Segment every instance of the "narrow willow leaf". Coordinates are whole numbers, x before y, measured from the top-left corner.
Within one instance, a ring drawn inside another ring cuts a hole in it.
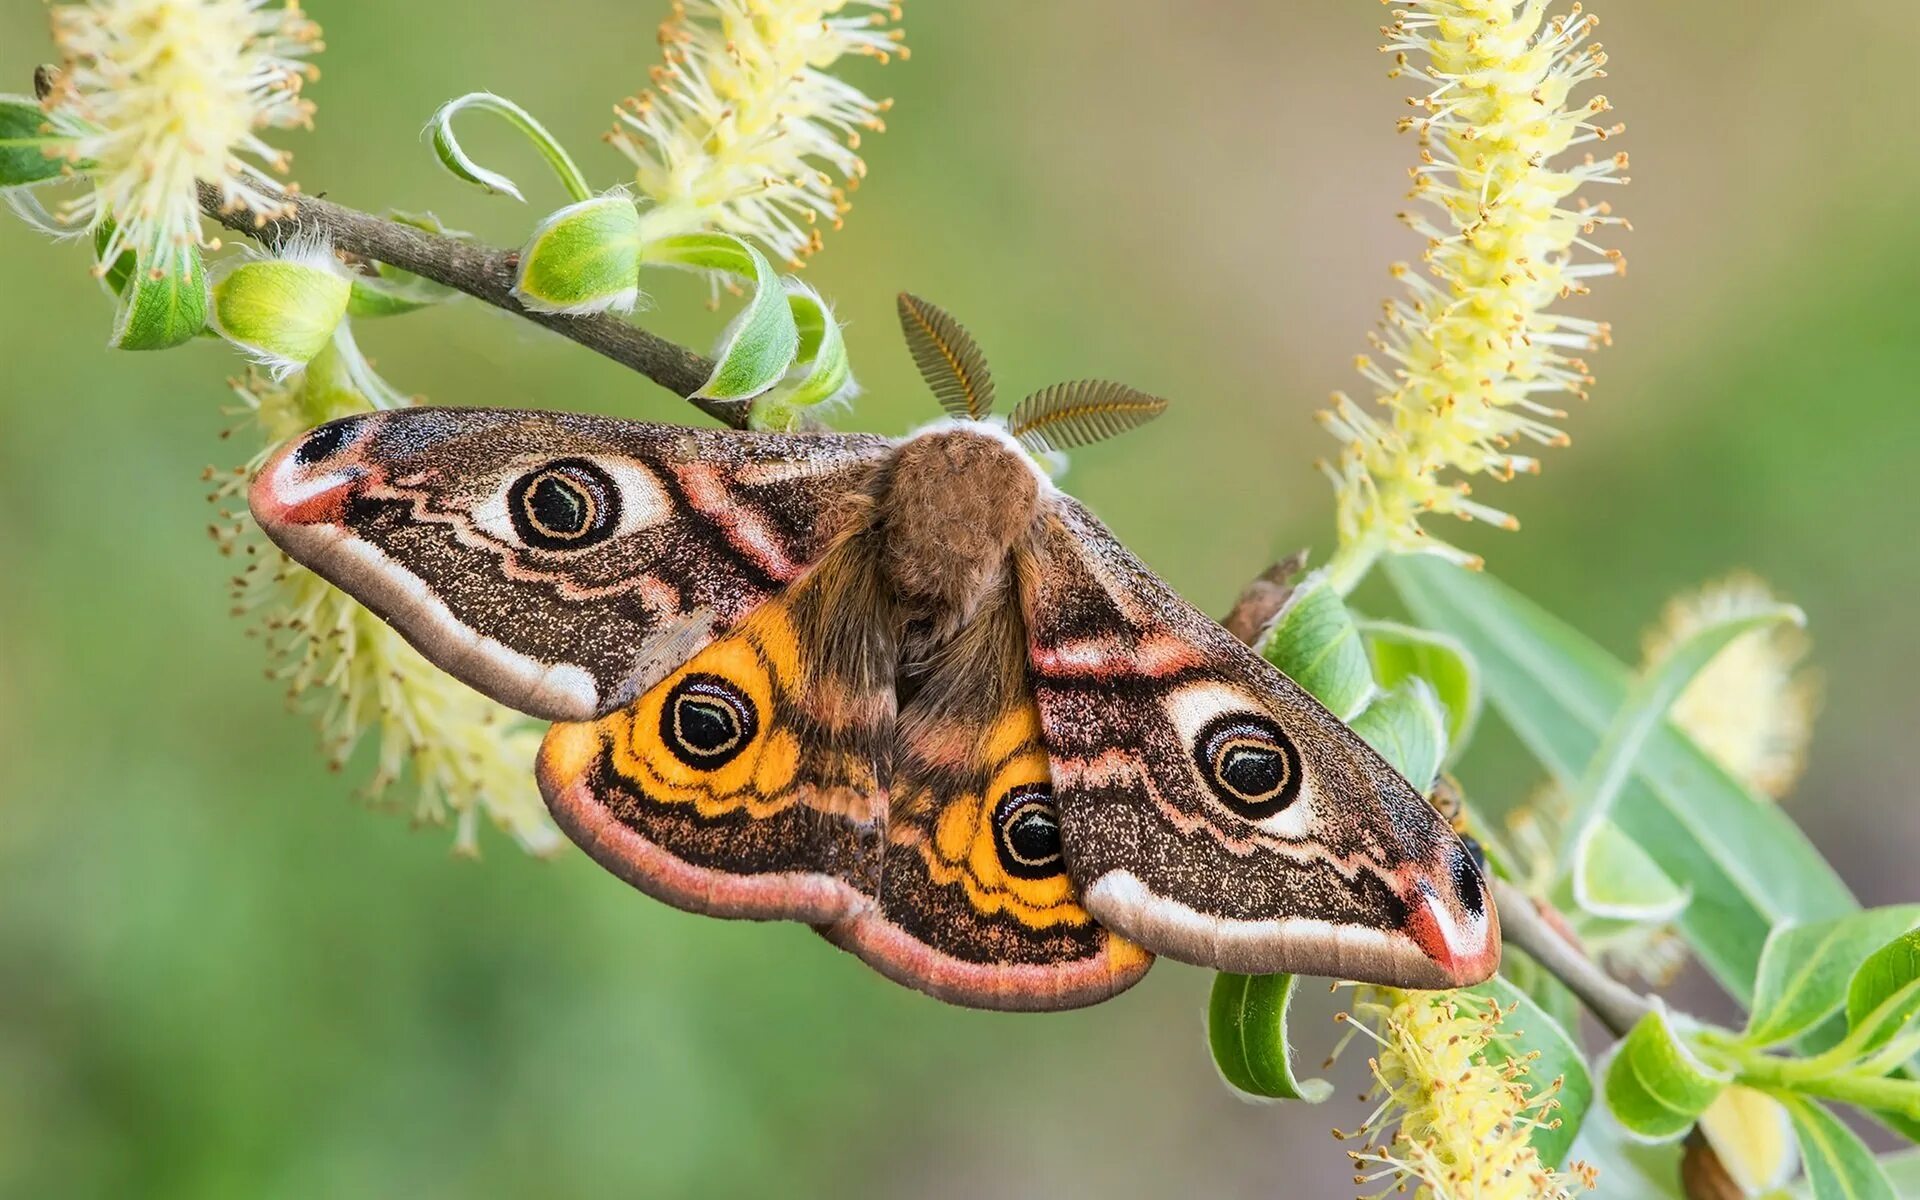
[[[65,153],[74,138],[84,131],[67,119],[48,115],[32,97],[0,93],[0,189],[23,186],[59,178],[65,174],[89,169],[91,164],[70,162]]]
[[[1603,818],[1589,827],[1588,834],[1575,849],[1580,858],[1573,873],[1573,896],[1580,909],[1597,917],[1634,923],[1667,922],[1677,918],[1691,900],[1690,891],[1667,876],[1643,847],[1619,829],[1613,821]]]
[[[1729,644],[1741,636],[1781,623],[1804,624],[1804,615],[1795,607],[1780,605],[1761,612],[1708,623],[1688,636],[1636,683],[1602,740],[1574,795],[1577,808],[1572,820],[1573,880],[1576,899],[1606,884],[1588,877],[1596,858],[1587,845],[1610,816],[1617,796],[1630,777],[1649,736],[1665,721],[1669,709],[1690,684]]]
[[[899,319],[911,353],[923,378],[946,413],[957,418],[984,419],[994,409],[994,386],[985,359],[969,332],[945,311],[924,300],[903,292],[897,298]]]
[[[122,350],[156,350],[181,345],[199,335],[207,326],[210,304],[209,288],[203,259],[197,246],[187,245],[176,256],[176,268],[156,278],[146,268],[135,269],[122,296],[109,345]]]
[[[1873,952],[1858,967],[1848,985],[1846,1010],[1849,1032],[1844,1044],[1857,1053],[1873,1052],[1910,1030],[1920,1011],[1920,930],[1909,930]]]
[[[632,200],[623,194],[614,193],[569,205],[548,216],[536,228],[523,250],[512,294],[530,311],[571,315],[586,315],[605,311],[630,312],[638,301],[641,258],[640,216]]]
[[[1920,904],[1877,908],[1834,920],[1804,924],[1783,924],[1771,932],[1762,950],[1753,990],[1751,1016],[1741,1040],[1756,1048],[1785,1043],[1801,1036],[1843,1008],[1848,998],[1848,986],[1858,965],[1879,946],[1920,925]]]
[[[445,302],[460,294],[454,290],[421,278],[400,273],[406,278],[391,277],[383,273],[374,275],[357,274],[353,277],[348,312],[352,317],[367,318],[401,315]]]
[[[1651,732],[1614,806],[1613,819],[1674,879],[1687,881],[1694,896],[1678,927],[1721,986],[1742,1003],[1750,997],[1761,948],[1771,926],[1786,921],[1814,921],[1845,915],[1857,907],[1841,880],[1779,808],[1755,796],[1681,732],[1662,722]],[[1465,571],[1426,556],[1401,556],[1385,561],[1386,574],[1419,623],[1458,637],[1481,668],[1489,703],[1562,787],[1573,788],[1627,698],[1630,676],[1627,668],[1568,625],[1483,573]]]
[[[714,373],[695,395],[700,398],[745,400],[760,395],[779,382],[794,362],[800,349],[800,335],[784,289],[770,263],[759,250],[731,235],[709,233],[675,236],[646,243],[642,257],[645,262],[694,270],[726,272],[752,281],[746,308],[729,326],[715,354],[717,364]]]
[[[1448,747],[1445,711],[1426,679],[1412,675],[1393,690],[1377,697],[1368,707],[1350,722],[1352,729],[1424,795],[1432,788]]]
[[[1166,411],[1168,401],[1109,380],[1082,380],[1053,385],[1022,400],[1009,416],[1009,431],[1033,452],[1063,451],[1101,441],[1144,424]]]
[[[1771,1095],[1740,1085],[1729,1085],[1700,1116],[1698,1126],[1728,1174],[1747,1196],[1761,1196],[1786,1185],[1797,1173],[1798,1159],[1794,1125],[1786,1109]]]
[[[1609,1109],[1630,1134],[1652,1142],[1682,1136],[1729,1082],[1729,1076],[1704,1064],[1683,1042],[1663,1007],[1645,1015],[1616,1047],[1606,1068],[1604,1094]]]
[[[1304,577],[1287,600],[1260,650],[1264,657],[1317,698],[1340,719],[1350,721],[1359,714],[1377,693],[1368,654],[1355,622],[1338,590],[1332,585],[1325,567]]]
[[[1778,1097],[1792,1119],[1813,1200],[1896,1200],[1896,1193],[1877,1161],[1861,1140],[1825,1107],[1798,1095],[1784,1094]]]
[[[1457,638],[1408,625],[1384,621],[1367,621],[1360,624],[1368,648],[1377,685],[1390,690],[1411,676],[1426,679],[1447,711],[1449,762],[1468,744],[1483,703],[1478,667]]]
[[[1488,1052],[1490,1062],[1519,1061],[1524,1064],[1526,1085],[1535,1096],[1558,1083],[1556,1112],[1533,1131],[1529,1141],[1544,1163],[1556,1168],[1566,1159],[1592,1105],[1594,1086],[1585,1056],[1568,1030],[1529,995],[1506,979],[1497,977],[1470,990],[1491,998],[1507,1011]]]
[[[353,294],[349,304],[349,315],[356,317],[374,317],[399,315],[455,299],[461,294],[455,289],[384,262],[374,263],[374,275],[356,274],[353,280]],[[447,227],[432,213],[390,209],[386,214],[389,220],[460,241],[474,241],[473,234]]]
[[[1331,1095],[1332,1085],[1324,1079],[1299,1080],[1290,1061],[1287,1034],[1288,1009],[1298,980],[1292,975],[1250,976],[1220,973],[1215,978],[1208,1011],[1209,1042],[1216,1065],[1226,1083],[1249,1096],[1276,1099],[1297,1099],[1316,1104]]]
[[[452,119],[467,108],[491,112],[504,118],[527,138],[541,154],[573,200],[584,201],[592,197],[592,192],[570,156],[549,131],[517,104],[491,93],[475,92],[444,103],[429,121],[428,129],[436,155],[451,173],[490,192],[503,193],[523,202],[525,198],[517,186],[506,176],[480,166],[467,155],[452,133]]]

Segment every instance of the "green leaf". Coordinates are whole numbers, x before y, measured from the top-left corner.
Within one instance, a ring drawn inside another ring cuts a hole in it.
[[[468,94],[443,104],[430,120],[428,127],[434,149],[442,164],[457,177],[480,186],[491,193],[503,193],[523,202],[525,198],[516,185],[506,176],[481,167],[468,156],[452,134],[452,120],[457,114],[470,108],[494,113],[504,118],[527,138],[541,154],[573,200],[582,201],[591,198],[592,192],[571,157],[547,129],[516,103],[490,93],[479,92]]]
[[[639,298],[638,276],[641,263],[640,217],[633,201],[625,195],[614,193],[564,207],[541,221],[523,250],[513,293],[527,308],[537,312],[583,315],[605,311],[630,312]]]
[[[1908,1030],[1920,1012],[1920,930],[1908,930],[1868,956],[1854,973],[1848,985],[1846,1009],[1849,1032],[1845,1042],[1856,1054],[1876,1050]]]
[[[787,382],[756,399],[751,410],[750,423],[752,428],[784,430],[794,427],[802,410],[824,403],[849,392],[853,386],[849,358],[840,326],[817,291],[789,275],[782,280],[789,307],[799,334],[799,348]]]
[[[1458,638],[1399,623],[1384,621],[1365,621],[1360,626],[1368,646],[1375,680],[1381,688],[1393,689],[1405,679],[1416,676],[1427,680],[1446,709],[1449,729],[1449,762],[1467,745],[1483,704],[1479,669]]]
[[[355,274],[348,312],[352,317],[378,317],[404,314],[457,298],[461,294],[455,289],[384,262],[375,262],[373,275]],[[475,240],[472,234],[449,228],[432,213],[389,209],[386,215],[390,221],[469,243]]]
[[[1665,1008],[1657,1008],[1642,1018],[1618,1045],[1606,1069],[1604,1093],[1609,1109],[1628,1132],[1647,1141],[1675,1139],[1686,1132],[1726,1085],[1730,1077],[1702,1062],[1675,1032]]]
[[[187,245],[179,250],[175,267],[158,278],[143,266],[134,270],[121,299],[109,345],[114,348],[128,350],[152,350],[170,348],[191,340],[207,327],[210,303],[209,291],[203,258],[197,246]]]
[[[706,233],[682,235],[652,241],[642,249],[645,262],[694,270],[727,272],[753,281],[746,308],[728,328],[715,355],[718,361],[714,373],[694,396],[711,399],[749,399],[766,391],[781,380],[800,352],[800,334],[784,290],[770,263],[758,249],[731,235]]]
[[[23,186],[59,178],[66,172],[90,170],[91,163],[70,161],[66,155],[74,139],[86,131],[70,120],[48,115],[32,97],[0,93],[0,189]]]
[[[1215,976],[1208,1012],[1209,1042],[1217,1068],[1226,1082],[1240,1092],[1260,1097],[1321,1102],[1332,1093],[1332,1085],[1324,1079],[1298,1080],[1291,1065],[1287,1037],[1287,1016],[1297,977],[1290,975],[1247,976],[1221,972]]]
[[[1619,792],[1631,776],[1649,737],[1664,721],[1672,705],[1706,666],[1737,638],[1781,622],[1804,624],[1804,617],[1797,608],[1782,605],[1712,622],[1694,631],[1634,684],[1589,764],[1574,795],[1577,807],[1571,823],[1575,827],[1572,836],[1574,887],[1576,898],[1606,884],[1594,882],[1585,877],[1596,857],[1584,846],[1609,817]]]
[[[1351,721],[1351,727],[1422,794],[1431,790],[1447,751],[1446,712],[1426,679],[1410,675],[1398,687],[1374,700],[1366,709]]]
[[[1502,1062],[1517,1059],[1527,1061],[1526,1074],[1531,1091],[1537,1095],[1559,1079],[1557,1125],[1550,1119],[1534,1129],[1529,1141],[1544,1163],[1555,1168],[1566,1159],[1593,1101],[1594,1085],[1584,1054],[1567,1029],[1525,992],[1507,980],[1497,977],[1470,990],[1495,1000],[1507,1012],[1489,1049],[1489,1061]]]
[[[1775,1096],[1788,1110],[1794,1126],[1813,1200],[1895,1200],[1896,1194],[1876,1159],[1859,1138],[1825,1107],[1798,1095],[1785,1093]]]
[[[1377,693],[1367,650],[1357,626],[1340,593],[1332,585],[1325,567],[1301,579],[1279,614],[1260,651],[1268,660],[1309,692],[1344,722],[1353,720]]]
[[[1800,1037],[1843,1008],[1848,996],[1848,985],[1860,963],[1876,948],[1920,924],[1920,904],[1876,908],[1831,921],[1782,925],[1772,930],[1761,952],[1748,1025],[1741,1039],[1749,1045],[1760,1048],[1784,1043]]]
[[[1673,879],[1686,881],[1694,896],[1677,924],[1705,965],[1730,995],[1743,1002],[1749,998],[1762,945],[1773,924],[1841,917],[1857,907],[1838,876],[1778,807],[1754,796],[1683,734],[1662,722],[1652,730],[1614,806],[1613,819]],[[1387,559],[1385,571],[1418,621],[1458,637],[1481,668],[1489,702],[1562,787],[1574,787],[1629,693],[1629,670],[1570,627],[1485,574],[1462,570],[1422,555]]]
[[[1593,825],[1575,850],[1578,857],[1572,876],[1573,896],[1580,910],[1598,917],[1634,923],[1673,921],[1685,909],[1691,897],[1690,891],[1669,878],[1643,847],[1619,829],[1615,822],[1603,818]]]

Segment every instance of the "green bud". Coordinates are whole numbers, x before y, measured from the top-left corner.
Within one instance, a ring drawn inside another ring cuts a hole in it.
[[[306,364],[328,344],[347,311],[353,286],[329,250],[319,245],[297,244],[284,248],[280,256],[247,260],[230,270],[213,288],[212,325],[224,338],[280,375]]]
[[[136,264],[125,276],[110,347],[128,350],[157,350],[180,345],[194,338],[206,327],[209,307],[207,279],[203,260],[198,247],[190,244],[180,250],[170,268],[160,271]]]
[[[610,194],[572,204],[550,215],[536,228],[523,253],[513,293],[530,311],[582,315],[607,311],[630,312],[639,299],[638,275],[641,263],[640,218],[633,201],[624,195]]]

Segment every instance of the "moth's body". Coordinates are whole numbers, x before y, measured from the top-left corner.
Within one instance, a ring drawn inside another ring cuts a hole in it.
[[[1227,970],[1329,974],[1408,986],[1452,986],[1484,979],[1498,961],[1498,924],[1472,859],[1423,798],[1310,697],[1167,589],[993,423],[949,420],[898,441],[851,435],[749,435],[531,412],[406,409],[325,425],[265,465],[250,497],[257,519],[288,552],[365,601],[437,663],[504,703],[557,722],[540,755],[539,780],[558,823],[608,869],[659,899],[711,915],[804,920],[893,978],[955,1002],[995,1008],[1060,1008],[1101,1000],[1138,980],[1155,952]]]

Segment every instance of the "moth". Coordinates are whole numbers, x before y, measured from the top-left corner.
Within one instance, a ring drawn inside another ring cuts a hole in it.
[[[892,979],[959,1005],[1012,1010],[1062,1009],[1105,1000],[1139,980],[1156,956],[1242,973],[1299,972],[1419,989],[1468,985],[1490,976],[1499,961],[1498,920],[1474,857],[1420,793],[1304,690],[1181,598],[1039,468],[1034,453],[1084,444],[1157,415],[1165,402],[1108,382],[1057,384],[994,420],[992,376],[967,332],[937,307],[900,297],[909,348],[948,416],[900,440],[860,434],[731,432],[532,411],[413,407],[339,419],[296,439],[264,465],[250,487],[252,515],[283,550],[360,600],[442,668],[501,703],[554,723],[537,758],[538,784],[559,827],[605,868],[645,893],[683,909],[730,918],[801,920]]]

